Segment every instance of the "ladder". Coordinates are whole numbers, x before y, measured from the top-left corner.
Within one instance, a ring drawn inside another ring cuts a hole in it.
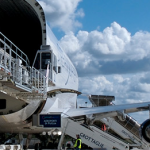
[[[80,124],[74,120],[72,120],[68,118],[62,118],[62,128],[64,133],[74,138],[76,138],[76,134],[79,134],[81,139],[82,139],[82,143],[83,143],[91,147],[91,148],[95,148],[103,150],[113,150],[113,148],[117,148],[119,150],[129,150],[129,144],[128,144],[105,132],[93,126],[86,127],[81,124]]]

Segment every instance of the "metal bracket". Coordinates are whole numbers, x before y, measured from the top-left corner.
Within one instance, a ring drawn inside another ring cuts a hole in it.
[[[68,123],[68,118],[67,120],[62,131],[62,133],[61,137],[59,141],[58,148],[58,150],[61,150],[62,144],[64,139],[65,133]],[[65,120],[66,120],[66,119],[65,118]]]

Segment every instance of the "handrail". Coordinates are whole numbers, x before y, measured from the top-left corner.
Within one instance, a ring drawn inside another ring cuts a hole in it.
[[[11,48],[10,46],[1,39],[0,40],[1,44],[2,43],[10,49],[11,49],[11,53],[13,52],[16,56],[18,56],[18,58],[19,58],[25,62],[26,66],[30,66],[29,65],[25,59],[18,55],[19,54],[17,53],[12,49]],[[12,55],[13,54],[11,54],[11,55]]]
[[[47,91],[46,81],[46,77],[38,70],[33,67],[29,66],[29,62],[25,61],[29,58],[19,49],[15,49],[17,50],[15,51],[5,42],[6,39],[4,35],[0,32],[0,36],[2,35],[4,38],[4,40],[1,39],[1,36],[0,39],[0,68],[1,66],[4,70],[6,75],[8,72],[10,75],[10,77],[9,77],[13,82],[21,87],[31,91],[35,91],[42,94],[42,95],[46,97]],[[10,44],[14,44],[9,40],[7,39],[10,43]],[[19,50],[19,55],[16,51]],[[23,57],[25,56],[26,58],[24,59]]]
[[[10,46],[8,47],[12,48],[12,44],[16,49],[15,53],[17,53],[18,49],[21,54],[21,56],[19,56],[23,58],[22,55],[24,55],[26,59],[27,60],[25,60],[27,64],[25,64],[29,66],[30,64],[30,62],[26,54],[19,49],[15,44],[8,39],[5,35],[0,32],[0,34],[4,39],[3,40],[5,43],[6,45],[6,39],[10,44]],[[1,38],[0,37],[0,39],[1,39]],[[7,43],[7,45],[8,45],[8,44]]]

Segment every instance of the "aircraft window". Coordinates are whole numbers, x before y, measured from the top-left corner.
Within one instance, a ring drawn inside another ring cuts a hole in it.
[[[40,53],[38,53],[35,63],[34,67],[37,69],[40,69]]]
[[[48,62],[51,62],[51,54],[49,53],[42,53],[42,69],[47,69]]]
[[[1,102],[0,109],[6,109],[6,99],[0,99],[0,104]]]
[[[61,73],[61,68],[62,67],[58,66],[58,73]]]

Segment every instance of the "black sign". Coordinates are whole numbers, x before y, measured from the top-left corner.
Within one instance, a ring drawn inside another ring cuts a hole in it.
[[[46,128],[50,128],[53,127],[51,128],[55,127],[60,128],[61,126],[61,115],[59,114],[40,114],[39,117],[39,125],[41,125]]]

